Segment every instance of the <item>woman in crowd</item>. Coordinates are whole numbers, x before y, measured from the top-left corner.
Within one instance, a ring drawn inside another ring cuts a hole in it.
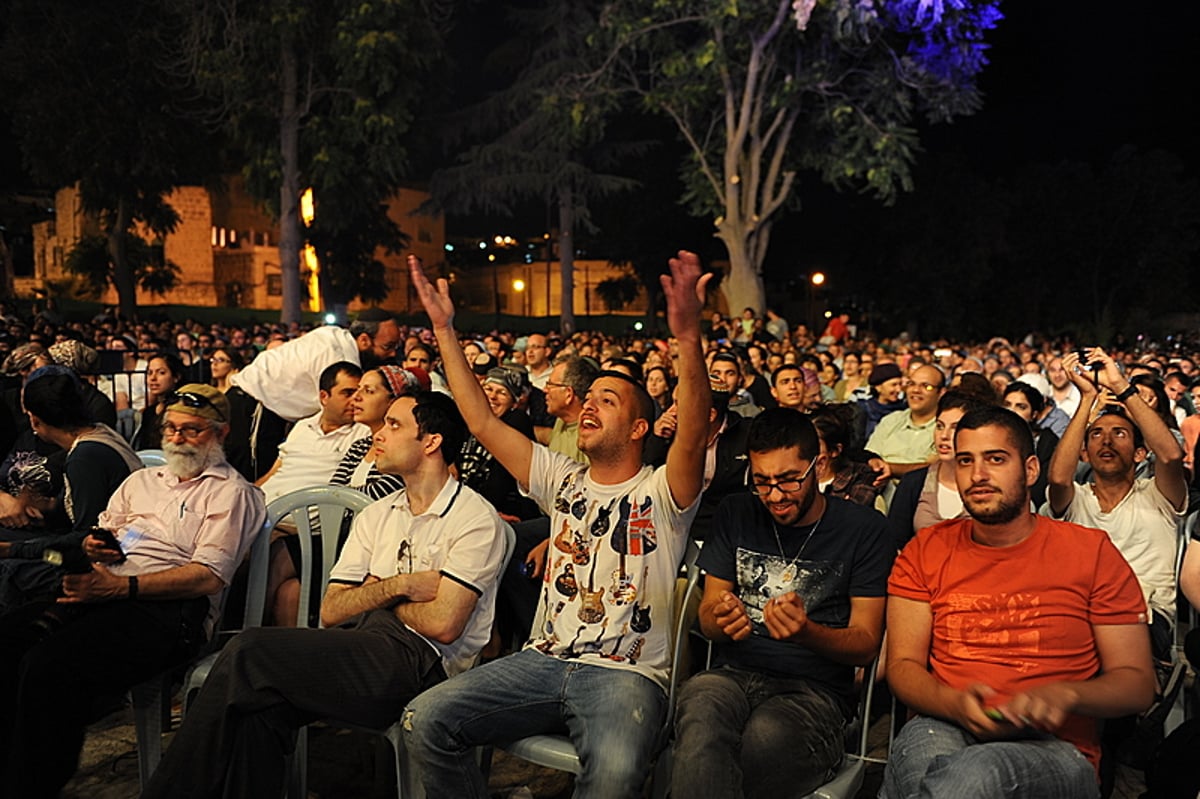
[[[386,414],[394,399],[419,388],[428,389],[428,377],[394,365],[384,365],[364,372],[352,401],[353,421],[366,425],[370,430],[370,435],[359,439],[350,446],[330,480],[331,485],[348,486],[365,493],[373,499],[380,499],[403,488],[405,483],[397,476],[380,473],[375,464],[374,437],[383,426]],[[300,584],[298,573],[300,558],[299,538],[289,534],[273,544],[270,585],[275,586],[272,611],[276,624],[290,626],[296,618],[299,606]],[[348,528],[338,532],[339,550],[349,532]],[[319,564],[320,550],[314,551],[314,565]],[[319,607],[319,597],[314,593],[313,609]],[[319,592],[318,581],[314,581],[314,591]]]
[[[522,496],[512,475],[495,461],[493,455],[480,444],[472,434],[465,442],[459,462],[459,478],[465,484],[475,490],[488,500],[507,521],[514,522],[534,518],[541,514],[536,505],[526,497]],[[524,387],[528,380],[526,371],[497,366],[489,371],[483,382],[483,389],[494,415],[532,440],[535,436],[530,416],[516,406],[526,391]]]
[[[982,397],[950,389],[939,399],[934,438],[937,459],[930,466],[910,472],[902,478],[890,502],[888,516],[893,535],[893,542],[899,551],[920,530],[944,520],[962,517],[965,513],[956,483],[954,463],[954,435],[958,423],[967,412],[988,405]]]
[[[824,405],[813,410],[810,416],[819,438],[820,452],[825,458],[817,467],[818,486],[826,495],[838,497],[858,504],[876,508],[882,512],[887,510],[880,494],[880,487],[876,484],[878,476],[867,464],[851,460],[846,454],[849,444],[853,421],[853,411],[848,404],[835,405]]]
[[[662,366],[652,366],[645,371],[645,386],[655,404],[655,419],[672,404],[672,390],[671,381],[667,369]]]
[[[229,379],[244,367],[245,363],[239,352],[226,348],[220,348],[213,351],[210,363],[211,384],[229,396],[229,390],[232,386]]]
[[[141,420],[138,433],[135,437],[134,443],[135,449],[161,449],[162,439],[160,422],[166,407],[173,399],[175,390],[185,381],[185,367],[178,357],[169,353],[157,353],[149,361],[146,374],[146,404],[142,411]]]
[[[127,443],[109,426],[91,420],[78,376],[66,367],[54,365],[34,370],[22,390],[22,402],[34,434],[43,441],[66,452],[60,491],[53,500],[39,505],[39,514],[44,522],[35,535],[28,531],[0,531],[0,613],[26,602],[52,598],[61,578],[63,564],[43,563],[43,552],[53,550],[72,565],[82,557],[82,542],[120,483],[133,471],[141,467],[140,460]]]
[[[1031,494],[1035,507],[1040,507],[1045,502],[1049,463],[1060,438],[1051,430],[1042,428],[1037,421],[1045,406],[1044,398],[1038,389],[1024,382],[1018,381],[1010,384],[1003,393],[1002,402],[1004,407],[1016,413],[1029,423],[1035,440],[1035,452],[1041,468],[1038,480],[1031,489]]]

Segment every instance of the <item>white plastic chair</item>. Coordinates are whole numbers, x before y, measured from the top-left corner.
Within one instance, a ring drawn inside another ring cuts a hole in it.
[[[161,449],[143,449],[136,452],[143,465],[147,467],[162,466],[166,464],[165,452]]]
[[[296,514],[297,529],[308,536],[312,534],[315,521],[327,530],[339,531],[347,514],[355,514],[372,502],[365,494],[343,486],[319,486],[293,492],[278,498],[268,505],[266,520],[256,535],[249,554],[249,572],[242,629],[261,626],[265,615],[267,579],[272,532],[284,518],[298,510],[311,509],[315,511]],[[139,756],[139,776],[142,786],[146,785],[161,759],[164,722],[169,719],[173,672],[168,672],[131,689]],[[194,663],[185,674],[183,694],[184,710],[202,685],[217,658],[216,643],[221,638],[228,638],[241,630],[222,629],[217,632],[209,652]],[[308,608],[308,572],[301,574],[300,619],[306,619]],[[312,539],[301,538],[301,553],[311,559]],[[139,453],[146,465],[151,465],[155,453],[161,456],[161,451],[147,450]],[[335,555],[336,546],[324,547],[330,563]]]
[[[677,588],[672,647],[672,662],[668,690],[668,705],[659,739],[660,749],[668,744],[673,727],[678,688],[681,681],[690,626],[694,620],[694,598],[699,580],[699,569],[696,563],[700,550],[695,542],[689,539],[684,559],[686,578],[681,578]],[[538,734],[498,745],[507,753],[542,766],[579,775],[583,771],[579,755],[568,735]],[[654,796],[664,796],[670,777],[670,758],[669,748],[661,750],[650,778]]]

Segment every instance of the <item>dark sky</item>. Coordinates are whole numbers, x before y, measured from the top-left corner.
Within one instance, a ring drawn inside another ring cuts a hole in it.
[[[1167,148],[1187,157],[1200,133],[1197,117],[1195,80],[1200,73],[1200,50],[1194,44],[1200,7],[1186,2],[1141,7],[1128,3],[1057,0],[1037,2],[1011,0],[1000,5],[1005,17],[989,39],[994,44],[980,84],[985,94],[984,108],[974,116],[930,131],[925,141],[931,150],[962,148],[978,166],[991,172],[1031,161],[1085,160],[1102,163],[1123,144],[1136,144],[1140,149]]]

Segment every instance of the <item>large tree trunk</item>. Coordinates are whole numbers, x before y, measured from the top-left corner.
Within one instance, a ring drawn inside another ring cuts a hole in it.
[[[575,332],[576,324],[573,300],[574,294],[574,247],[573,238],[574,208],[573,193],[570,187],[563,187],[558,191],[559,211],[559,253],[561,273],[561,314],[560,331],[564,336],[569,336]]]
[[[761,261],[753,256],[752,232],[744,230],[742,226],[725,219],[718,227],[717,237],[723,241],[729,254],[730,273],[721,284],[721,290],[726,299],[729,317],[738,318],[746,306],[754,309],[756,315],[761,315],[765,309],[765,292],[761,275]]]
[[[126,243],[126,233],[131,223],[131,213],[128,201],[124,196],[118,200],[117,210],[107,235],[109,253],[113,268],[112,280],[118,296],[118,317],[127,322],[136,318],[137,310],[136,281],[132,266],[128,259]]]
[[[300,254],[302,237],[298,207],[300,193],[299,140],[300,114],[297,103],[297,67],[296,56],[291,40],[285,35],[281,51],[282,85],[282,105],[280,138],[281,146],[280,230],[279,249],[282,287],[281,322],[288,324],[300,321]]]

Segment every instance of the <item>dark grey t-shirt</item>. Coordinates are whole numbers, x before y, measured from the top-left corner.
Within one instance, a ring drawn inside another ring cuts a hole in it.
[[[830,660],[797,643],[772,639],[762,621],[762,609],[768,599],[794,590],[803,600],[810,619],[828,627],[845,628],[850,620],[850,597],[884,597],[895,551],[890,539],[886,518],[874,510],[829,496],[827,509],[810,541],[803,544],[813,526],[778,527],[778,542],[771,517],[759,499],[747,493],[726,498],[716,512],[712,531],[701,552],[698,564],[707,574],[737,584],[737,592],[755,626],[752,635],[744,641],[716,644],[714,663],[785,677],[801,677],[836,697],[848,708],[853,707],[853,668]]]

